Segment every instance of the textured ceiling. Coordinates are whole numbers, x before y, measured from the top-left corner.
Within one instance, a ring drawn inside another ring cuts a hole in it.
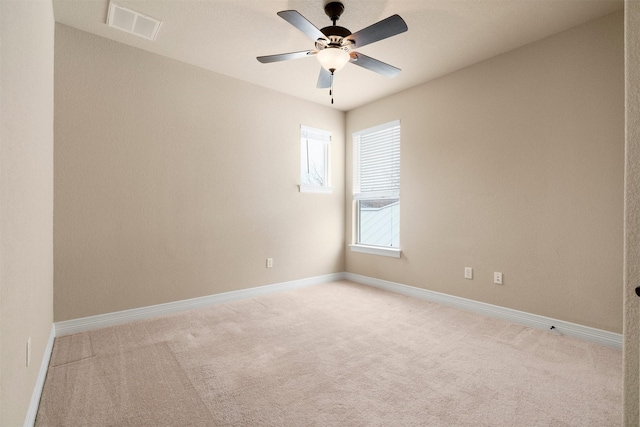
[[[403,90],[598,17],[623,9],[623,0],[343,0],[346,10],[337,24],[355,32],[393,14],[399,14],[407,23],[409,31],[364,47],[360,52],[402,69],[400,75],[390,79],[349,63],[335,75],[335,108],[347,111],[372,101]],[[55,21],[110,39],[297,97],[330,106],[329,91],[315,88],[320,66],[316,59],[311,57],[276,63],[262,64],[255,59],[259,56],[313,49],[313,42],[277,15],[278,11],[294,9],[299,12],[319,28],[332,24],[323,11],[324,0],[119,0],[115,3],[164,21],[156,41],[149,41],[106,26],[108,0],[54,0]]]

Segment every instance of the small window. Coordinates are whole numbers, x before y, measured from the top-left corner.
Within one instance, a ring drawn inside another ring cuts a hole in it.
[[[354,156],[354,187],[353,196],[356,211],[355,220],[355,240],[353,250],[367,252],[362,250],[362,246],[378,248],[369,253],[387,254],[379,249],[389,249],[389,256],[399,256],[400,234],[399,230],[400,222],[400,121],[396,121],[358,132],[353,134]]]
[[[301,167],[300,192],[312,192],[329,193],[333,190],[330,185],[330,152],[331,132],[302,125],[301,128]]]

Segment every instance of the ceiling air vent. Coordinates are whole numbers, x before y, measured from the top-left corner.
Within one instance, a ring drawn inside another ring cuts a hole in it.
[[[154,41],[160,28],[162,21],[156,19],[124,7],[110,1],[109,5],[107,23],[110,26],[129,33]]]

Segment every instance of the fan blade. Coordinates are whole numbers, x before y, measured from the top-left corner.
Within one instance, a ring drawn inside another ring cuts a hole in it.
[[[317,40],[321,38],[325,38],[325,35],[316,27],[303,16],[298,12],[294,10],[287,10],[276,13],[278,15],[305,34],[315,42]]]
[[[267,63],[276,62],[294,59],[300,58],[312,55],[316,53],[315,51],[299,51],[301,52],[296,52],[280,54],[263,56],[257,57],[257,60],[262,63]]]
[[[331,73],[325,69],[326,68],[321,67],[320,72],[317,83],[317,88],[330,88],[331,86]]]
[[[387,77],[393,77],[399,74],[401,70],[398,68],[390,65],[383,62],[360,53],[353,52],[352,55],[351,63],[375,72]]]
[[[396,14],[374,24],[346,37],[346,39],[352,40],[355,44],[355,49],[384,39],[399,34],[408,30],[408,28],[405,22],[400,16]]]

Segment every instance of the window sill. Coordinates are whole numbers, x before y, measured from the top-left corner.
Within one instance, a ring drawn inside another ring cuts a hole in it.
[[[307,186],[299,185],[299,191],[302,193],[319,193],[328,194],[332,193],[333,189],[332,187]]]
[[[371,246],[355,244],[350,244],[349,246],[352,252],[357,252],[377,255],[397,258],[401,258],[401,249],[397,248],[381,247],[375,246]]]

